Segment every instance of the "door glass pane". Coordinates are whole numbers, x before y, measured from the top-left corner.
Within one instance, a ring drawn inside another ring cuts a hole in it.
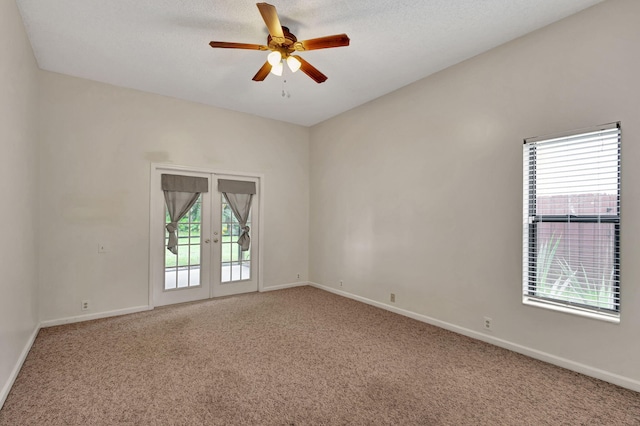
[[[177,256],[178,260],[178,266],[181,267],[189,266],[190,265],[189,260],[189,245],[188,243],[186,244],[179,244],[178,248],[178,252]]]
[[[246,261],[241,263],[241,279],[246,280],[250,279],[250,262]]]
[[[176,286],[177,268],[165,268],[165,290],[174,289],[176,288]]]
[[[221,246],[222,251],[221,255],[222,261],[223,263],[232,261],[231,260],[231,255],[233,243],[229,242],[231,241],[231,237],[229,236],[225,238],[227,242],[222,244],[222,248]],[[225,240],[224,238],[223,241]]]
[[[190,255],[189,259],[190,263],[191,266],[196,265],[200,265],[200,248],[199,244],[195,245],[190,245]]]
[[[169,234],[165,231],[165,278],[164,289],[167,290],[200,286],[201,234],[200,236],[201,226],[202,195],[200,196],[190,210],[178,223],[177,235],[178,239],[177,255],[166,249],[168,242]],[[165,205],[165,227],[170,221],[168,211]]]
[[[221,279],[222,282],[227,282],[231,281],[231,268],[230,263],[226,262],[222,262],[221,265],[222,272]]]
[[[241,273],[241,266],[240,262],[231,262],[231,277],[230,281],[238,281],[242,280]]]
[[[243,252],[237,241],[242,232],[238,221],[235,217],[224,196],[221,196],[221,211],[222,215],[221,230],[221,282],[232,282],[246,280],[250,279],[251,260],[250,255],[251,249]],[[251,214],[250,214],[246,225],[251,227]]]
[[[198,286],[200,282],[200,266],[193,266],[189,268],[189,287]]]
[[[189,268],[178,268],[178,273],[177,284],[178,288],[184,288],[189,286]]]
[[[200,238],[201,224],[197,223],[199,224],[194,224],[190,225],[190,244],[193,245],[198,245],[200,242]]]
[[[190,221],[190,223],[195,224],[199,224],[202,222],[201,217],[201,203],[196,203],[192,208],[189,213]]]

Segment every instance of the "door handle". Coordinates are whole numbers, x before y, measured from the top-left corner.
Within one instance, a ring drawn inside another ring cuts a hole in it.
[[[217,243],[219,241],[216,237],[213,241],[215,243]]]
[[[210,239],[206,239],[205,242],[205,243],[209,244],[210,243]]]

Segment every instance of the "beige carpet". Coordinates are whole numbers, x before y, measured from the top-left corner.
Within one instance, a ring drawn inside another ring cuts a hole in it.
[[[640,394],[425,324],[313,288],[305,287],[261,294],[253,294],[163,308],[141,314],[42,329],[0,414],[0,425],[90,425],[113,424],[150,425],[345,425],[349,424],[446,425],[640,425]]]

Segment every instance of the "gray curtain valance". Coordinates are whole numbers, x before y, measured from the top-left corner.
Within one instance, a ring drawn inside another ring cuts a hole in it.
[[[198,193],[208,192],[208,178],[163,174],[161,176],[162,191]]]
[[[218,188],[219,192],[223,193],[238,194],[256,194],[256,187],[255,182],[242,181],[232,180],[218,179]]]

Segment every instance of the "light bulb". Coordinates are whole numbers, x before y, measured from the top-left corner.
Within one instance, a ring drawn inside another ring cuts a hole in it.
[[[297,58],[293,56],[289,56],[287,59],[287,64],[291,71],[294,73],[301,67],[301,63]]]
[[[281,59],[282,59],[282,55],[281,53],[277,51],[272,51],[268,56],[268,61],[272,66],[276,66],[276,64],[280,63]]]
[[[272,67],[270,72],[277,76],[282,76],[283,70],[283,66],[282,62],[279,62],[272,66]]]

